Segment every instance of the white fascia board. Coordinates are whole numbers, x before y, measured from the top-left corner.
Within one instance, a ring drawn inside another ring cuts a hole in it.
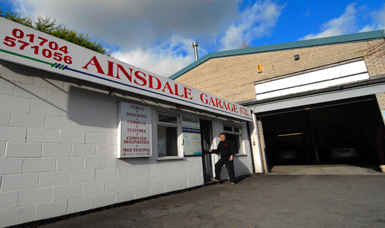
[[[319,70],[290,77],[275,80],[263,83],[256,84],[255,87],[257,98],[256,100],[265,99],[261,97],[268,97],[268,98],[306,91],[319,89],[326,88],[325,85],[333,86],[339,84],[345,80],[334,80],[352,75],[366,73],[367,69],[364,60],[359,61],[337,66]],[[273,96],[259,96],[271,92],[276,95]],[[352,82],[346,79],[347,83]],[[352,78],[350,79],[354,81],[356,79]],[[331,81],[327,83],[324,81]],[[281,92],[275,93],[278,91],[283,91]]]
[[[318,90],[340,85],[344,85],[349,83],[353,83],[363,81],[369,79],[369,77],[368,73],[364,73],[362,74],[354,75],[349,77],[337,78],[337,79],[320,82],[292,88],[280,90],[268,93],[261,94],[257,95],[257,100],[262,100],[264,99],[278,97],[287,95],[300,93],[308,91]]]
[[[252,105],[248,106],[254,113],[258,113],[272,111],[280,110],[284,109],[316,104],[321,103],[342,100],[346,99],[359,97],[381,93],[385,92],[385,82],[384,84],[370,85],[364,86],[357,88],[344,89],[342,90],[327,92],[300,97],[297,97],[283,100],[273,101],[268,103]]]

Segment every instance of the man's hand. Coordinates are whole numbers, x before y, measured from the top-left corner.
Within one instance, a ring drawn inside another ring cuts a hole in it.
[[[233,155],[231,155],[229,159],[229,161],[233,161]]]
[[[211,153],[213,151],[211,149],[207,151]]]

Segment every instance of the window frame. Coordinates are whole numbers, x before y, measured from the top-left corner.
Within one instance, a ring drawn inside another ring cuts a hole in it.
[[[223,133],[227,134],[236,135],[238,136],[238,140],[239,140],[240,147],[236,155],[245,155],[246,153],[244,146],[244,143],[242,139],[243,130],[243,126],[235,125],[231,124],[227,124],[223,123]],[[225,127],[231,127],[232,129],[232,131],[225,130]],[[235,133],[234,128],[238,128],[239,130],[239,132],[236,132]]]
[[[177,147],[177,155],[175,156],[171,156],[167,155],[167,151],[166,150],[166,155],[162,156],[164,155],[159,156],[158,143],[157,146],[157,152],[158,158],[156,159],[161,160],[174,159],[183,158],[181,157],[180,148],[181,150],[180,141],[180,119],[179,115],[162,112],[158,112],[156,113],[157,131],[156,135],[157,139],[157,143],[158,141],[158,126],[173,127],[175,127],[177,130],[177,135],[176,139]],[[174,117],[177,119],[176,124],[172,123],[168,123],[159,121],[159,115],[164,115]]]

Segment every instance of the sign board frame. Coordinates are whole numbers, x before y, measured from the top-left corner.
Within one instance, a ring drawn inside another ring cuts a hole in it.
[[[133,158],[152,157],[152,111],[151,107],[136,104],[125,102],[119,102],[119,122],[118,126],[117,149],[117,158]]]
[[[75,78],[117,89],[134,93],[153,98],[171,102],[177,104],[234,118],[248,121],[252,121],[250,109],[240,105],[223,99],[177,82],[125,63],[58,38],[0,17],[0,25],[1,29],[0,40],[0,59],[11,62],[46,71],[66,77]]]
[[[185,157],[190,156],[200,156],[202,155],[202,151],[201,138],[200,129],[196,128],[184,127],[182,127],[183,145],[183,154]]]

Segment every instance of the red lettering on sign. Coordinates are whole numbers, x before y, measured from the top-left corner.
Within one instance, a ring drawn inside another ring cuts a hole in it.
[[[202,102],[205,104],[209,104],[208,103],[207,95],[203,93],[202,93],[200,97]]]
[[[116,78],[119,78],[120,79],[119,75],[119,71],[120,71],[125,75],[128,80],[128,81],[132,82],[132,77],[131,77],[133,69],[129,68],[128,68],[130,71],[130,73],[127,73],[126,69],[121,65],[120,64],[116,64],[117,68],[116,74]],[[113,72],[113,67],[114,66],[110,67],[110,61],[108,61],[108,75],[111,76],[113,77],[114,76],[112,72]],[[110,71],[111,71],[111,75],[110,75]]]
[[[215,103],[212,97],[210,97],[209,105],[216,107],[217,107],[215,104]]]
[[[217,97],[216,99],[216,107],[223,109],[223,107],[221,103],[223,102],[219,99]]]
[[[108,71],[107,75],[112,77],[116,77],[113,75],[114,62],[108,61]],[[116,78],[120,79],[119,75],[117,74]]]
[[[140,80],[141,82],[142,83],[138,83],[138,82],[135,78],[134,83],[136,83],[137,85],[144,86],[148,83],[147,82],[145,78],[143,78],[147,75],[146,74],[140,71],[136,71],[135,74],[136,78]]]
[[[191,89],[189,88],[184,87],[184,97],[191,100],[193,99],[191,92],[192,93]]]
[[[96,67],[97,68],[97,72],[101,74],[105,74],[96,57],[95,55],[84,67],[81,68],[89,70],[88,67],[90,65],[92,65]]]
[[[149,76],[149,88],[153,89],[158,90],[161,88],[161,82],[157,77],[150,75]],[[153,85],[154,80],[152,79],[155,79],[157,84],[157,87],[154,87],[154,83]]]
[[[175,84],[175,95],[180,97],[184,97],[184,94],[180,95],[178,89],[178,84]]]
[[[174,94],[169,83],[170,82],[166,82],[166,83],[162,91],[165,92],[166,88],[169,90],[169,93],[174,95]]]

